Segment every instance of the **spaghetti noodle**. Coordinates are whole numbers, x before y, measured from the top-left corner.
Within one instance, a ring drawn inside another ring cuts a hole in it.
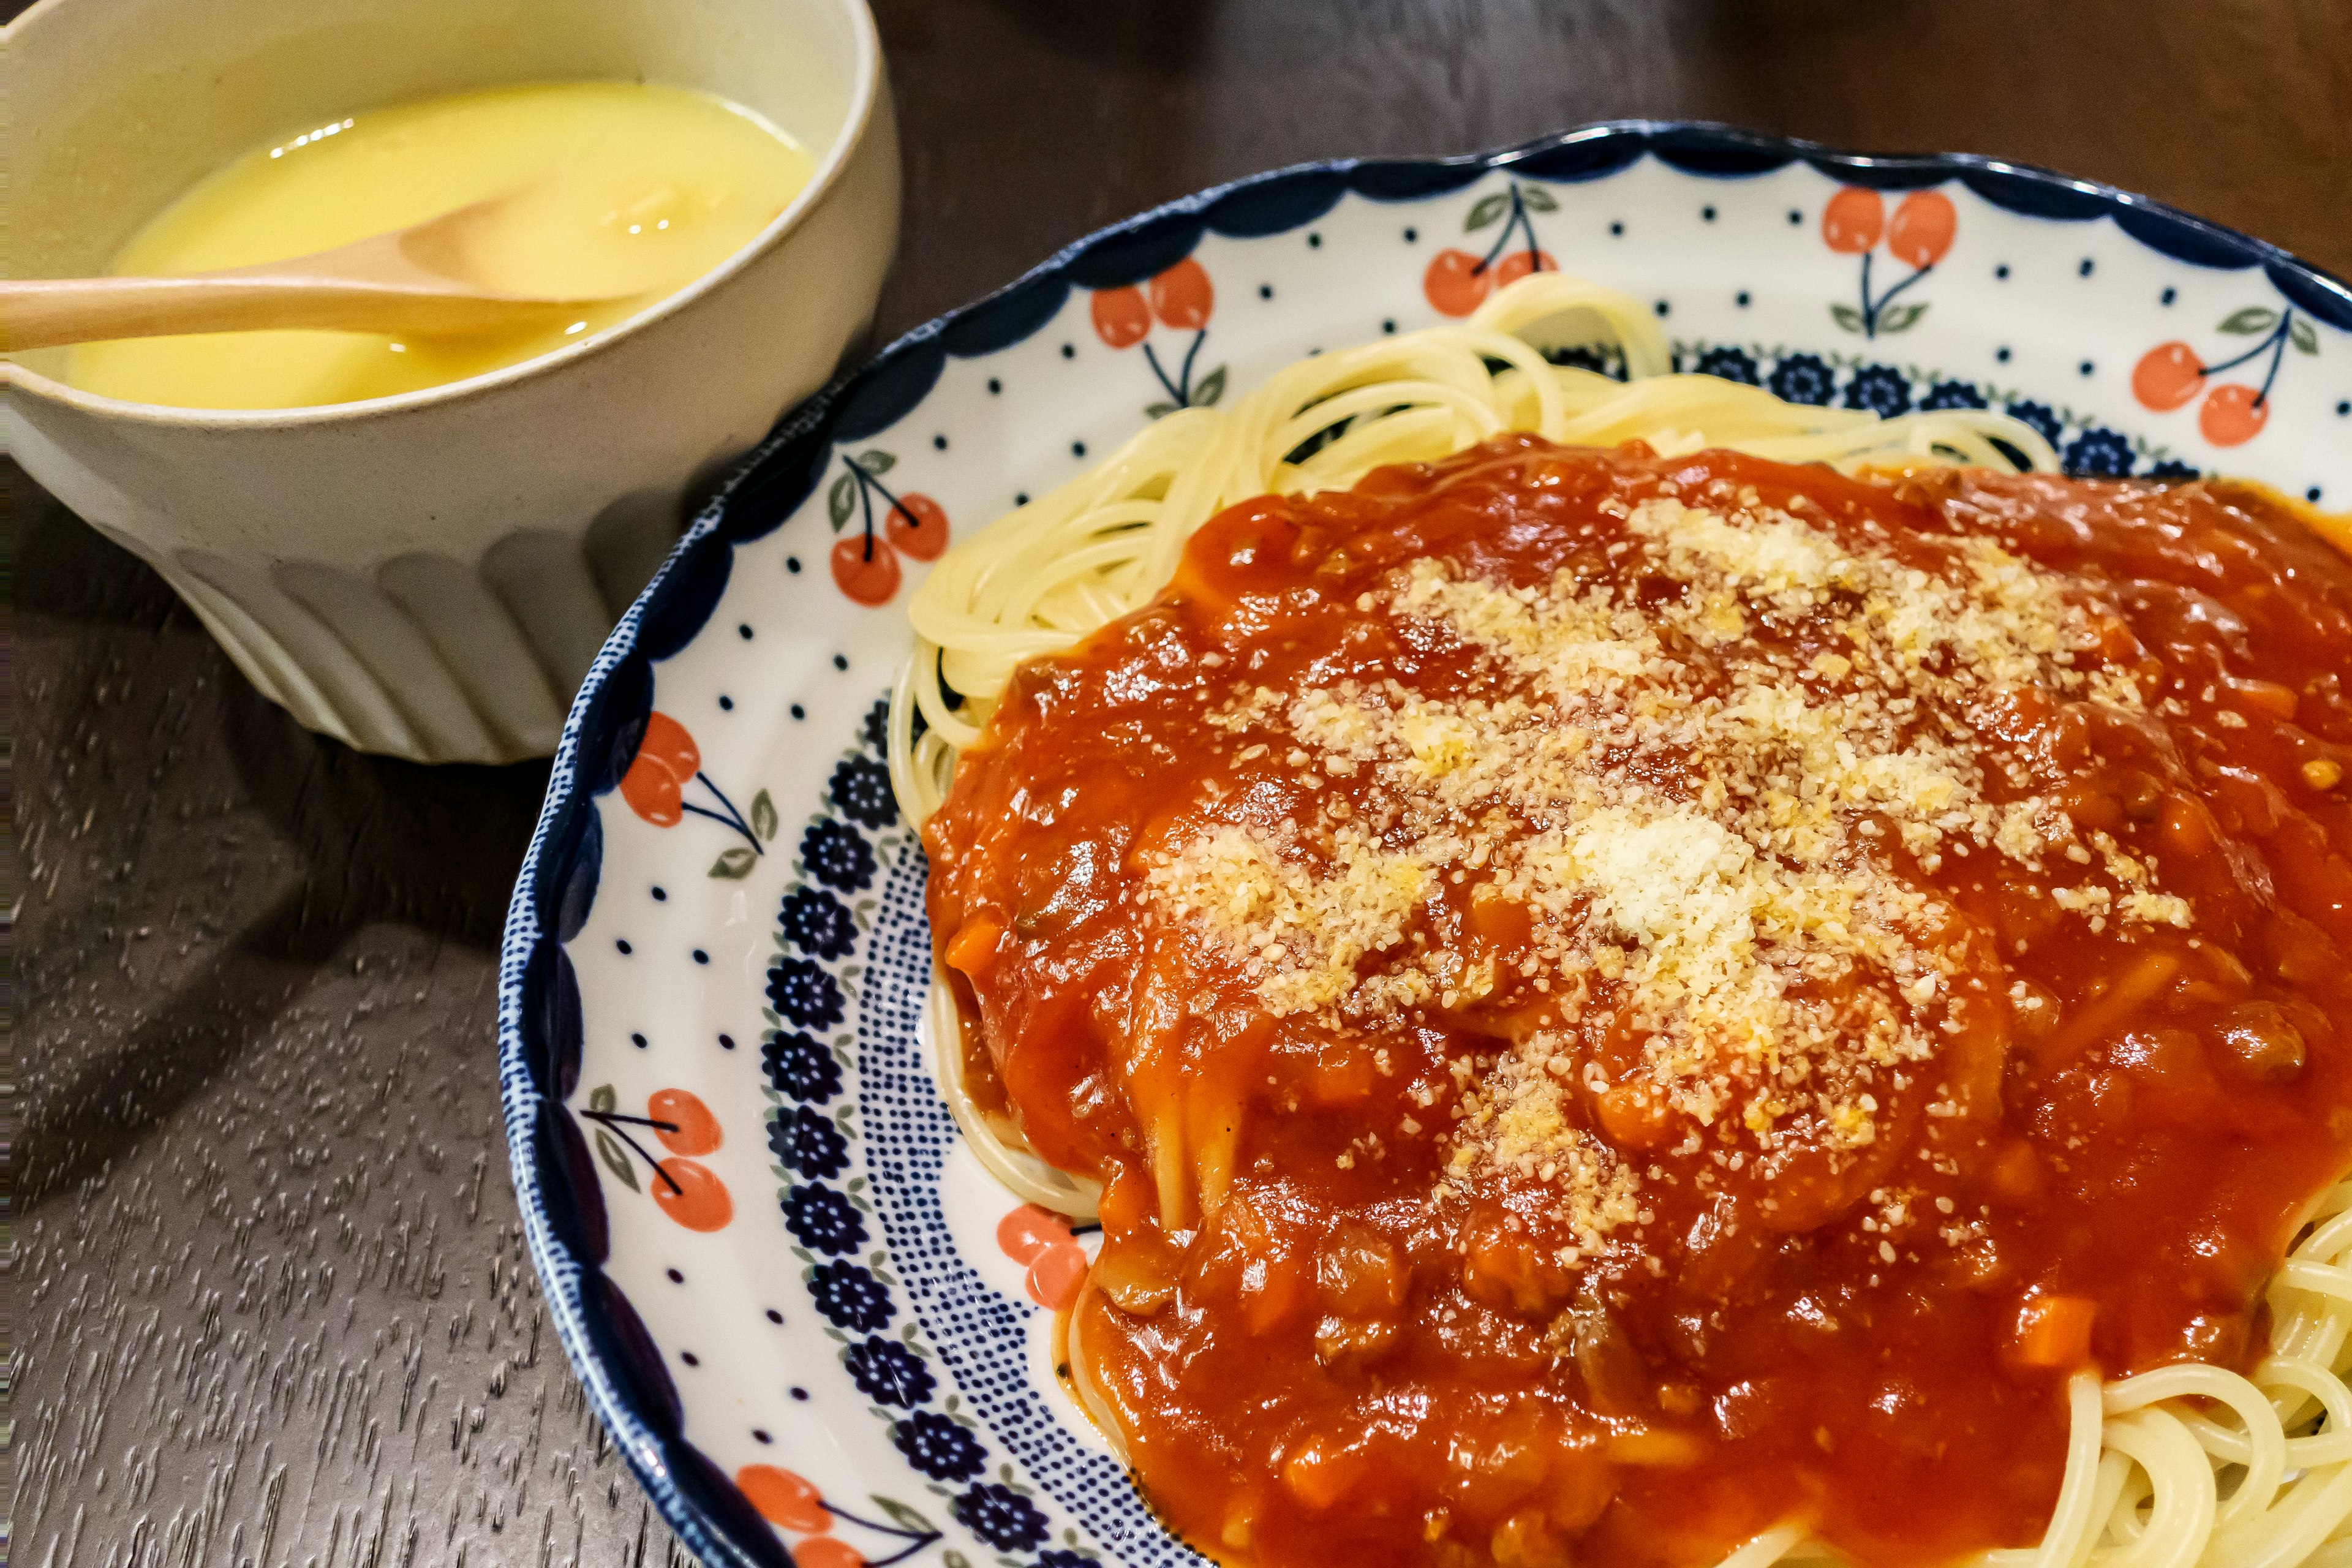
[[[908,606],[916,649],[893,704],[892,774],[900,800],[919,824],[943,800],[956,751],[975,740],[998,691],[1023,659],[1065,651],[1099,626],[1139,608],[1169,583],[1184,543],[1216,511],[1255,496],[1346,489],[1380,466],[1440,458],[1503,431],[1527,431],[1559,444],[1612,446],[1636,439],[1668,457],[1715,446],[1790,463],[1828,462],[1843,470],[1917,462],[1967,462],[2004,469],[2055,470],[2056,455],[2036,429],[2004,415],[1964,407],[1886,420],[1866,411],[1792,405],[1756,387],[1707,375],[1671,374],[1672,353],[1651,315],[1628,296],[1554,272],[1536,272],[1496,292],[1464,325],[1438,327],[1293,363],[1225,412],[1192,407],[1155,421],[1102,465],[1007,515],[950,552],[930,572]],[[1621,358],[1628,381],[1548,361],[1535,344],[1580,344],[1595,337]]]
[[[2339,757],[2352,754],[2352,574],[2263,497],[1970,477],[2053,466],[2034,432],[1979,410],[1882,422],[1668,369],[1655,328],[1623,297],[1542,273],[1498,293],[1472,322],[1303,362],[1232,407],[1163,418],[1105,465],[951,551],[915,597],[916,653],[892,707],[892,776],[933,853],[932,913],[945,967],[929,1016],[951,1104],[988,1168],[1025,1200],[1102,1218],[1108,1242],[1067,1325],[1072,1388],[1183,1537],[1227,1562],[1570,1563],[1980,1562],[1996,1568],[2352,1564],[2352,1184],[2330,1184],[2352,1143],[2351,1005],[2331,931],[2352,903],[2352,826]],[[1600,338],[1623,356],[1628,383],[1550,363],[1536,347]],[[1900,1495],[1902,1477],[1941,1486],[1931,1508]]]

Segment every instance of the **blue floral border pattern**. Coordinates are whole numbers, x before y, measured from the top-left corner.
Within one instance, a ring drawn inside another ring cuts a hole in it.
[[[800,832],[792,883],[781,900],[768,973],[761,1059],[768,1101],[767,1133],[784,1223],[809,1295],[845,1369],[897,1448],[960,1525],[999,1552],[1001,1568],[1097,1568],[1068,1525],[1055,1547],[1053,1523],[1011,1464],[992,1464],[982,1425],[933,1367],[940,1359],[914,1310],[902,1311],[888,1247],[871,1237],[879,1221],[865,1174],[851,1174],[859,1112],[845,1076],[857,1067],[857,1034],[842,1028],[860,1004],[866,972],[856,952],[875,923],[877,878],[919,847],[900,818],[885,764],[887,702],[867,712],[858,742],[840,754],[824,786],[824,804]],[[949,1568],[966,1568],[963,1554],[950,1547],[941,1554]]]
[[[2056,448],[2065,472],[2074,477],[2186,479],[2199,477],[2200,469],[2174,457],[2168,449],[2105,426],[2063,405],[2056,406],[1990,384],[1947,378],[1916,365],[1899,366],[1850,355],[1762,347],[1677,342],[1674,349],[1675,368],[1766,387],[1786,402],[1866,410],[1886,419],[1912,413],[1958,408],[1997,409],[2032,427]]]
[[[591,1153],[562,1102],[576,1086],[583,1044],[580,992],[564,944],[579,931],[595,896],[603,848],[595,798],[617,786],[652,710],[653,668],[695,639],[726,586],[736,545],[771,534],[814,493],[836,445],[878,434],[917,405],[950,357],[975,358],[1022,341],[1055,315],[1072,290],[1139,284],[1192,252],[1205,233],[1255,238],[1310,224],[1348,195],[1399,204],[1444,195],[1496,169],[1557,184],[1599,180],[1648,156],[1697,177],[1738,180],[1801,162],[1843,184],[1902,191],[1957,181],[1996,207],[2055,222],[2109,220],[2138,243],[2184,264],[2223,271],[2256,268],[2289,304],[2339,330],[2352,332],[2352,288],[2279,248],[2138,196],[2031,168],[1970,155],[1862,156],[1706,124],[1624,121],[1570,131],[1499,153],[1424,161],[1345,160],[1276,171],[1182,199],[1079,241],[1001,291],[921,326],[784,417],[699,517],[606,641],[573,703],[551,771],[549,793],[511,903],[501,953],[499,1025],[501,1092],[520,1207],[556,1329],[593,1406],[664,1519],[685,1546],[713,1563],[790,1568],[784,1545],[706,1456],[683,1437],[679,1396],[635,1308],[602,1271],[610,1237]],[[2084,472],[2111,472],[2129,449],[2161,478],[2166,459],[2058,410],[2017,401],[2012,411],[2044,428],[2079,427],[2061,450]],[[1889,400],[1889,379],[1814,355],[1778,355],[1769,374],[1750,350],[1761,374],[1817,395]],[[1930,385],[1926,398],[1967,396]],[[1968,387],[1992,404],[1998,391]]]

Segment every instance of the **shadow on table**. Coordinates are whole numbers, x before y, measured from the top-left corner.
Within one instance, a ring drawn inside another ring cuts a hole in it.
[[[13,475],[18,507],[17,599],[28,712],[24,734],[26,771],[65,772],[83,761],[79,781],[47,795],[46,816],[61,817],[110,771],[157,780],[138,809],[97,811],[69,849],[70,822],[51,821],[47,853],[82,861],[62,890],[31,904],[48,984],[62,994],[75,970],[85,979],[121,948],[124,988],[140,1000],[135,1026],[120,1035],[85,1022],[61,994],[36,1012],[40,1062],[26,1074],[25,1206],[74,1184],[169,1118],[268,1032],[291,998],[368,927],[394,923],[432,934],[436,968],[455,959],[489,980],[507,902],[546,785],[547,764],[430,767],[361,753],[306,731],[254,690],[152,574]],[[114,928],[154,919],[191,888],[232,931],[151,1004],[154,983]],[[488,983],[437,993],[465,998],[440,1024],[494,1049]],[[299,863],[299,879],[257,911],[239,909],[238,880],[254,876],[282,883],[289,855]],[[116,863],[141,868],[138,886],[93,869]],[[146,773],[158,752],[172,765]],[[89,757],[124,760],[111,771]]]

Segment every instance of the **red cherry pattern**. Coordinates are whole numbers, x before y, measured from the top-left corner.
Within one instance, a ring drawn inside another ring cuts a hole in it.
[[[1030,1298],[1039,1305],[1054,1311],[1068,1310],[1076,1303],[1089,1267],[1085,1252],[1074,1240],[1049,1247],[1029,1266],[1024,1283]]]
[[[635,754],[619,786],[625,801],[635,815],[657,826],[668,827],[683,819],[682,790],[699,769],[698,749],[686,728],[670,717],[656,710],[651,714]]]
[[[2187,341],[2162,342],[2144,353],[2133,368],[2132,385],[2136,400],[2152,411],[2168,413],[2202,396],[2198,414],[2198,427],[2207,444],[2225,447],[2242,445],[2262,434],[2272,413],[2273,393],[2291,349],[2305,356],[2321,353],[2320,340],[2311,321],[2294,310],[2252,304],[2235,310],[2218,324],[2218,331],[2257,340],[2233,354],[2221,348],[2210,358]],[[2259,384],[2217,381],[2216,377],[2242,366],[2260,378]]]
[[[1007,1212],[997,1227],[997,1245],[1012,1260],[1027,1266],[1024,1286],[1033,1301],[1052,1310],[1065,1310],[1074,1304],[1089,1266],[1084,1250],[1074,1238],[1066,1217],[1031,1204]]]
[[[1821,220],[1822,240],[1834,253],[1860,258],[1859,307],[1835,302],[1830,313],[1842,329],[1874,337],[1909,331],[1928,307],[1925,300],[1897,300],[1949,254],[1957,232],[1958,210],[1950,198],[1937,189],[1905,194],[1889,216],[1885,200],[1877,191],[1849,184],[1837,190],[1823,205]],[[1910,268],[1909,275],[1873,287],[1873,254],[1883,240],[1895,260]]]
[[[795,1568],[862,1568],[867,1560],[846,1542],[832,1536],[812,1536],[797,1543],[793,1549],[793,1559]]]
[[[647,1117],[657,1124],[655,1134],[670,1152],[685,1155],[704,1155],[720,1147],[722,1131],[715,1116],[699,1098],[687,1089],[671,1088],[656,1091],[648,1100]]]
[[[732,1201],[723,1183],[700,1162],[675,1155],[659,1163],[657,1173],[649,1184],[657,1206],[672,1219],[688,1230],[708,1233],[724,1228],[732,1220]]]
[[[1008,1257],[1024,1265],[1033,1262],[1050,1247],[1073,1239],[1067,1218],[1035,1205],[1025,1205],[1009,1211],[1001,1220],[995,1234],[999,1247]]]
[[[1148,335],[1155,320],[1176,331],[1204,331],[1213,309],[1214,289],[1206,269],[1193,258],[1186,257],[1148,280],[1143,287],[1128,286],[1094,291],[1090,313],[1097,336],[1108,346],[1122,350],[1138,344]]]
[[[1546,251],[1517,250],[1505,255],[1492,269],[1495,288],[1503,288],[1536,271],[1555,271],[1559,269],[1556,260]]]
[[[736,1485],[759,1513],[771,1523],[802,1533],[820,1534],[832,1529],[832,1517],[816,1488],[799,1475],[774,1466],[757,1464],[742,1467],[735,1476]]]
[[[1912,192],[1898,205],[1887,228],[1888,248],[1896,258],[1914,268],[1924,270],[1938,263],[1950,248],[1957,228],[1957,212],[1951,200],[1937,190]]]
[[[1213,309],[1213,289],[1207,272],[1195,258],[1187,256],[1151,279],[1148,290],[1150,311],[1165,325],[1181,331],[1204,330]]]
[[[687,1229],[709,1233],[724,1228],[733,1218],[732,1199],[723,1181],[696,1156],[710,1154],[720,1146],[723,1134],[716,1117],[698,1096],[686,1089],[667,1087],[650,1094],[643,1116],[621,1111],[613,1087],[605,1084],[592,1091],[584,1116],[595,1128],[596,1154],[633,1191],[647,1191],[662,1213]],[[641,1187],[633,1161],[642,1161],[651,1173]],[[665,1158],[647,1148],[646,1135],[669,1152]]]
[[[1885,219],[1883,200],[1877,193],[1859,186],[1843,186],[1825,205],[1821,224],[1823,239],[1831,249],[1842,254],[1863,255],[1874,248],[1882,234]]]
[[[887,537],[871,538],[861,532],[847,535],[835,542],[830,553],[830,568],[838,588],[855,603],[871,607],[887,604],[896,595],[903,574],[897,551]]]
[[[2215,447],[2231,447],[2248,442],[2262,431],[2269,417],[2270,401],[2256,388],[2241,384],[2225,384],[2216,387],[2207,395],[2199,416],[2199,427],[2205,439]]]
[[[898,496],[898,504],[892,508],[885,523],[887,542],[908,557],[920,562],[935,561],[944,551],[949,541],[949,525],[944,510],[931,497],[908,491]]]
[[[2152,411],[2163,412],[2180,407],[2196,396],[2205,384],[2206,374],[2200,355],[2189,343],[2175,340],[2157,346],[2142,356],[2133,371],[2132,384],[2136,399]]]
[[[827,563],[837,588],[855,603],[874,608],[891,602],[903,584],[905,558],[925,563],[938,559],[947,549],[950,531],[945,510],[932,498],[912,490],[895,492],[880,476],[893,468],[898,459],[887,451],[869,449],[853,456],[845,455],[844,471],[835,476],[828,491],[827,505],[835,539]]]
[[[1095,291],[1090,310],[1097,338],[1113,349],[1126,349],[1141,341],[1150,331],[1151,313],[1142,291],[1132,286]]]
[[[1468,251],[1449,247],[1433,257],[1423,275],[1423,291],[1432,308],[1446,317],[1458,318],[1469,316],[1490,292],[1495,285],[1495,269],[1481,269],[1479,258]]]

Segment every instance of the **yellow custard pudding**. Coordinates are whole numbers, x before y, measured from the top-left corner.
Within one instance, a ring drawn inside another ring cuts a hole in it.
[[[299,257],[417,224],[468,204],[499,198],[465,235],[466,274],[486,288],[514,294],[601,301],[523,328],[446,337],[310,331],[270,331],[117,340],[72,350],[67,376],[77,388],[127,401],[206,409],[289,408],[378,398],[440,385],[533,359],[627,320],[720,265],[766,228],[811,179],[815,161],[800,144],[754,112],[709,94],[655,84],[568,80],[509,86],[367,111],[290,132],[218,168],[143,226],[115,256],[108,270],[122,277],[190,274]]]

